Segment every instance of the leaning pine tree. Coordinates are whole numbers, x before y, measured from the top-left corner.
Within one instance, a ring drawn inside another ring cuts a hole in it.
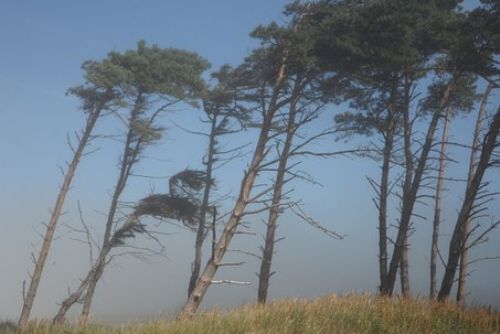
[[[261,39],[264,46],[256,50],[252,54],[238,70],[241,76],[246,80],[247,100],[255,103],[259,106],[262,117],[259,134],[251,162],[244,175],[236,202],[220,236],[211,257],[205,267],[187,301],[182,308],[181,316],[190,316],[196,312],[217,271],[222,263],[223,258],[243,216],[250,214],[246,210],[247,206],[256,199],[252,195],[252,189],[263,162],[269,151],[268,143],[270,139],[275,117],[279,110],[288,104],[291,98],[288,90],[289,68],[294,59],[294,53],[300,46],[294,45],[291,41],[289,34],[293,34],[300,22],[302,15],[300,14],[293,19],[290,29],[284,30],[277,36],[272,34],[278,28],[274,23],[268,27],[258,27],[253,34]]]
[[[227,65],[223,65],[220,70],[212,74],[212,78],[216,79],[216,84],[205,92],[203,99],[203,111],[205,115],[203,122],[208,123],[210,127],[210,132],[202,134],[208,138],[208,144],[207,149],[202,161],[205,166],[203,173],[203,193],[199,200],[200,204],[198,225],[196,229],[195,250],[188,290],[188,297],[192,292],[199,278],[202,262],[202,252],[203,244],[207,234],[207,219],[210,214],[212,215],[212,220],[216,220],[216,215],[215,204],[210,201],[211,192],[214,185],[214,171],[217,167],[230,161],[241,147],[235,147],[228,149],[221,148],[220,139],[225,136],[241,131],[246,125],[250,118],[250,112],[239,103],[239,87],[236,71]]]
[[[85,125],[82,131],[77,136],[77,143],[76,148],[70,144],[73,153],[73,157],[64,174],[64,178],[48,223],[41,248],[38,256],[35,261],[35,267],[33,272],[30,276],[30,282],[26,294],[23,294],[23,305],[20,317],[18,321],[18,327],[22,328],[25,327],[29,319],[43,271],[58,222],[61,215],[65,200],[70,188],[81,158],[85,155],[84,151],[96,137],[93,132],[97,122],[110,108],[115,108],[117,103],[120,103],[119,95],[114,88],[115,81],[117,78],[110,73],[105,73],[106,69],[101,62],[87,61],[82,66],[85,72],[86,84],[70,89],[68,93],[77,97],[82,101],[82,108],[86,116]]]
[[[124,100],[131,101],[129,105],[122,107],[129,114],[126,118],[120,117],[121,121],[127,124],[123,150],[120,160],[120,168],[118,178],[113,193],[105,225],[105,229],[98,255],[95,260],[86,277],[81,282],[79,287],[63,301],[53,321],[58,324],[62,323],[68,310],[83,297],[83,307],[80,318],[82,325],[87,322],[97,284],[103,274],[105,266],[109,263],[109,254],[117,246],[121,244],[115,236],[120,229],[120,220],[116,217],[119,207],[119,201],[135,166],[139,160],[144,149],[161,138],[162,128],[157,125],[158,116],[176,103],[181,101],[190,102],[195,100],[205,87],[200,75],[208,66],[207,62],[194,53],[172,49],[163,49],[156,46],[148,47],[142,40],[138,45],[137,50],[131,50],[124,53],[111,52],[103,63],[109,72],[118,74],[121,79],[114,87],[122,94]],[[132,228],[129,233],[141,232]]]

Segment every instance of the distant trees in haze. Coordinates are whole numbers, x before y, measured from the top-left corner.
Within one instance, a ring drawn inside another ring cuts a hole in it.
[[[30,283],[19,322],[21,328],[27,323],[56,226],[75,172],[86,147],[95,137],[92,132],[100,116],[111,115],[124,129],[118,174],[97,255],[82,282],[61,304],[53,323],[62,324],[70,307],[83,302],[79,323],[85,324],[89,318],[92,302],[105,269],[119,247],[138,235],[150,235],[149,227],[140,220],[145,216],[178,220],[195,232],[194,254],[188,286],[188,295],[180,316],[190,316],[196,312],[219,269],[232,263],[223,262],[233,238],[243,224],[252,226],[255,214],[266,213],[264,242],[259,260],[257,301],[264,304],[267,300],[279,215],[288,208],[299,217],[333,238],[343,238],[331,228],[321,225],[302,211],[299,199],[291,200],[287,186],[294,180],[312,180],[296,170],[297,164],[307,158],[322,158],[350,154],[360,161],[370,157],[380,165],[380,174],[367,180],[375,193],[374,200],[377,212],[379,291],[382,295],[393,296],[399,272],[402,296],[410,296],[411,233],[416,228],[417,205],[433,201],[429,293],[434,299],[438,284],[438,251],[440,243],[442,196],[445,189],[447,163],[451,160],[447,152],[449,145],[465,148],[466,144],[451,142],[448,133],[454,116],[472,112],[481,98],[470,156],[466,188],[450,243],[438,300],[447,300],[459,270],[457,302],[464,303],[469,249],[481,242],[500,223],[496,222],[482,229],[477,219],[485,212],[488,202],[497,193],[486,191],[485,173],[499,164],[499,111],[488,117],[487,99],[498,86],[498,5],[496,1],[482,0],[480,6],[468,12],[459,9],[459,1],[406,1],[400,0],[366,1],[339,0],[329,1],[294,2],[285,8],[289,23],[282,25],[275,23],[257,27],[251,35],[261,42],[237,67],[224,66],[212,74],[213,84],[205,83],[201,76],[209,64],[197,54],[138,43],[137,49],[111,53],[101,61],[85,62],[84,67],[86,83],[69,91],[81,100],[87,119],[62,185]],[[161,140],[164,127],[159,121],[159,116],[181,101],[201,110],[208,132],[187,131],[207,138],[202,169],[186,169],[170,177],[168,192],[154,194],[139,200],[124,215],[120,215],[120,201],[129,179],[147,147]],[[252,155],[228,214],[219,217],[213,195],[217,168],[240,154],[243,146],[227,148],[220,143],[245,128],[257,131]],[[369,137],[370,144],[345,150],[335,148],[335,136],[342,139]],[[203,256],[204,241],[212,236],[211,254]],[[314,143],[330,138],[327,149],[318,150]],[[348,109],[332,115],[332,106],[342,104]],[[487,89],[481,96],[476,93],[477,86],[487,84]],[[331,122],[321,127],[315,121]]]

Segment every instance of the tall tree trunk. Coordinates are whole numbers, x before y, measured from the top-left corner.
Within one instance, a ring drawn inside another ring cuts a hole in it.
[[[388,189],[390,166],[390,162],[392,154],[394,135],[394,131],[392,131],[386,135],[384,147],[384,152],[380,187],[379,208],[379,264],[380,284],[379,289],[381,289],[386,279],[387,273],[387,215]]]
[[[381,292],[387,278],[387,260],[388,256],[387,251],[387,207],[389,192],[389,185],[390,167],[393,151],[396,122],[396,110],[395,110],[397,90],[397,81],[394,81],[393,88],[391,92],[391,103],[388,109],[388,115],[385,124],[385,130],[383,133],[384,141],[383,158],[381,175],[379,201],[378,205],[379,217],[379,277],[380,279],[379,292]]]
[[[285,142],[280,155],[276,177],[273,192],[273,196],[266,226],[266,235],[261,262],[260,270],[258,275],[259,279],[258,294],[258,303],[266,303],[269,284],[269,280],[271,275],[271,268],[274,251],[275,239],[275,235],[279,213],[288,160],[293,140],[296,130],[296,118],[298,97],[297,94],[297,88],[295,88],[290,104]],[[300,85],[297,81],[296,87]]]
[[[273,86],[273,92],[267,109],[264,113],[264,117],[259,136],[251,163],[248,170],[244,175],[241,185],[239,194],[232,212],[222,232],[212,257],[207,263],[203,272],[200,277],[191,294],[181,310],[180,317],[189,316],[195,313],[203,299],[205,294],[213,279],[215,274],[234,235],[250,198],[251,192],[261,164],[265,156],[267,142],[272,121],[276,112],[281,106],[278,102],[278,95],[285,80],[287,57],[286,51]]]
[[[450,117],[450,108],[447,108],[444,120],[441,143],[440,147],[439,164],[438,174],[436,187],[435,204],[431,249],[430,276],[430,298],[434,300],[436,292],[436,271],[439,231],[440,227],[441,205],[441,197],[443,189],[445,167],[446,163],[446,150],[447,146]]]
[[[403,186],[403,201],[411,191],[411,186],[413,181],[414,169],[414,158],[411,145],[412,130],[412,126],[409,113],[410,113],[411,89],[414,82],[407,77],[405,78],[404,93],[403,119],[404,141],[405,169],[405,178]],[[403,235],[401,250],[400,269],[401,291],[403,296],[406,297],[409,295],[409,273],[408,268],[409,264],[408,253],[408,226]]]
[[[467,184],[470,184],[474,174],[477,155],[481,144],[479,136],[484,118],[485,118],[487,103],[494,85],[490,83],[487,87],[482,99],[475,126],[469,164],[468,179]],[[457,303],[463,306],[465,302],[465,286],[467,274],[468,254],[467,239],[465,239],[463,248],[460,259],[458,281],[457,298],[456,296]],[[470,220],[467,220],[464,225],[464,235],[467,236],[470,228]]]
[[[500,107],[499,107],[491,123],[488,131],[484,139],[480,158],[476,168],[474,174],[467,187],[464,200],[458,216],[454,231],[450,242],[448,258],[444,275],[438,297],[439,301],[447,300],[450,294],[459,260],[464,248],[465,240],[466,236],[465,231],[465,227],[470,218],[470,214],[473,207],[477,193],[481,185],[482,179],[486,170],[490,165],[490,159],[494,149],[499,146],[498,137],[500,133]]]
[[[137,156],[139,141],[134,149],[131,146],[133,140],[134,132],[130,125],[137,119],[139,111],[138,103],[141,98],[139,95],[129,121],[129,127],[123,153],[120,170],[120,174],[116,183],[106,222],[105,232],[100,252],[96,261],[90,270],[86,279],[81,282],[79,288],[62,302],[57,314],[53,319],[53,323],[58,324],[63,324],[67,312],[75,303],[79,302],[85,292],[84,305],[80,319],[81,324],[86,323],[96,285],[102,274],[106,261],[106,257],[110,250],[109,242],[111,237],[113,223],[117,208],[120,195],[124,189],[133,164]]]
[[[73,158],[66,171],[62,185],[58,194],[54,208],[53,208],[50,220],[47,226],[41,249],[35,264],[35,268],[30,283],[27,294],[23,298],[23,305],[20,317],[17,324],[21,328],[25,327],[29,319],[30,315],[41,277],[53,238],[57,224],[61,215],[62,209],[76,171],[78,165],[83,154],[84,150],[88,143],[96,123],[109,97],[104,97],[93,111],[88,114],[85,127],[79,141],[78,146],[74,152]]]
[[[188,297],[190,296],[198,280],[200,273],[202,257],[202,250],[205,234],[206,217],[208,209],[211,186],[212,174],[215,150],[215,140],[217,128],[217,115],[213,115],[211,122],[211,129],[208,148],[206,166],[206,172],[205,187],[200,212],[200,216],[198,228],[196,236],[195,247],[195,255],[188,290]]]
[[[387,295],[392,295],[394,287],[397,271],[403,255],[404,247],[404,243],[413,213],[413,209],[417,198],[417,194],[420,187],[420,183],[425,170],[429,153],[431,149],[437,124],[442,115],[442,111],[448,102],[450,94],[459,75],[455,74],[448,85],[441,99],[439,109],[432,117],[427,130],[426,138],[422,147],[421,154],[415,171],[415,175],[412,182],[404,187],[403,201],[400,221],[397,235],[387,277],[386,285],[383,290],[382,294]]]

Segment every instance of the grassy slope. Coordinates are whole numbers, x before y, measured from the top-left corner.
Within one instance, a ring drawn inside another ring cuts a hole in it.
[[[440,333],[500,333],[500,313],[483,310],[472,310],[462,311],[454,305],[444,305],[422,300],[393,300],[365,295],[351,295],[343,297],[327,296],[312,301],[300,300],[288,300],[273,303],[265,307],[259,306],[248,306],[238,310],[223,313],[217,312],[203,314],[191,320],[173,321],[159,321],[141,325],[108,328],[100,326],[92,326],[82,329],[69,326],[56,329],[43,324],[34,324],[22,333],[45,334],[61,334],[66,333],[97,334],[111,333],[116,334],[147,334],[166,333],[171,334],[186,333],[220,334],[227,333],[295,333],[299,334],[312,333]]]

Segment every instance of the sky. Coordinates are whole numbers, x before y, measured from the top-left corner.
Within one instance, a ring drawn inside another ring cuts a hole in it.
[[[38,253],[43,221],[47,221],[62,178],[58,168],[72,157],[65,136],[82,127],[83,119],[76,100],[64,94],[68,88],[82,83],[81,63],[88,59],[102,59],[108,52],[132,49],[140,39],[166,47],[172,47],[197,52],[211,63],[214,70],[226,63],[236,65],[258,44],[248,36],[255,26],[273,21],[286,22],[281,10],[288,1],[280,0],[233,1],[228,0],[136,1],[52,1],[48,2],[32,1],[1,2],[0,7],[0,144],[0,266],[6,269],[0,270],[0,319],[16,319],[20,311],[22,283],[32,269],[31,252]],[[270,298],[312,297],[327,293],[376,292],[378,281],[376,211],[371,201],[372,193],[364,176],[378,177],[377,162],[360,159],[336,158],[332,159],[307,159],[300,167],[315,177],[321,186],[298,182],[293,184],[295,198],[301,198],[309,214],[326,226],[344,235],[344,240],[331,240],[287,212],[280,219],[279,234],[287,238],[278,244],[270,290]],[[121,321],[176,314],[185,299],[195,234],[172,225],[160,225],[159,229],[169,234],[162,239],[165,245],[165,257],[153,257],[148,264],[132,258],[123,258],[108,268],[98,288],[92,313],[94,320]],[[81,204],[85,218],[99,235],[116,175],[120,145],[113,140],[102,140],[95,144],[101,149],[82,161],[70,192],[33,311],[34,317],[51,317],[69,289],[74,289],[88,268],[88,253],[70,227],[79,227],[77,203]],[[154,191],[166,191],[167,177],[187,167],[201,168],[201,158],[206,146],[205,140],[182,131],[175,124],[194,130],[205,130],[204,125],[198,121],[201,112],[185,106],[181,106],[161,119],[167,129],[165,140],[149,149],[137,169],[137,173],[155,178],[132,178],[124,195],[125,201],[135,201]],[[258,261],[244,257],[245,266],[218,272],[217,278],[251,281],[251,286],[212,286],[205,299],[203,307],[230,307],[254,301],[256,296]],[[411,238],[410,268],[412,289],[417,296],[427,294],[431,221],[416,221],[416,231]],[[497,286],[500,276],[500,262],[491,261],[476,265],[467,286],[469,302],[500,306],[500,292]],[[229,209],[250,156],[247,155],[217,171],[217,195],[228,197],[222,206]],[[460,185],[449,184],[444,200],[443,249],[464,192]],[[257,236],[237,235],[233,247],[257,253],[262,240],[263,225],[257,216],[249,221]],[[454,120],[451,131],[452,139],[468,144],[474,119],[473,115]],[[467,152],[454,147],[452,154],[458,162],[449,166],[451,175],[461,176],[466,174]],[[475,257],[499,255],[500,234],[494,231],[489,242],[473,253]],[[122,133],[117,122],[106,120],[98,126],[97,133]],[[255,141],[256,131],[250,130],[233,139],[228,145]],[[320,143],[318,147],[354,147],[358,141],[338,142],[332,139]],[[499,191],[498,169],[487,173],[493,188]],[[498,197],[491,204],[490,214],[500,219],[500,201]],[[432,208],[419,205],[418,212],[428,216]],[[340,107],[331,107],[330,114],[321,121],[331,122],[331,112],[342,111]],[[496,94],[490,101],[490,112],[500,101]]]

